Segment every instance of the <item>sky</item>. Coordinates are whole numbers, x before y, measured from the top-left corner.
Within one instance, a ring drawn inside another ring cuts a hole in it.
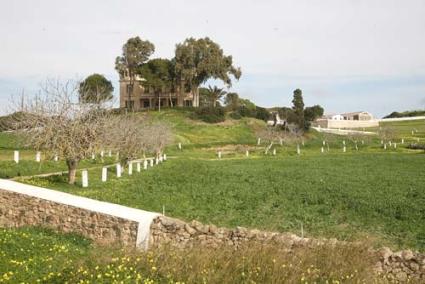
[[[233,84],[231,90],[261,106],[291,106],[293,89],[302,88],[305,105],[321,104],[327,113],[336,113],[365,110],[380,118],[393,111],[425,109],[425,0],[213,0],[149,0],[38,0],[0,0],[0,113],[7,112],[11,96],[24,92],[29,95],[37,92],[40,83],[47,78],[80,79],[94,73],[104,74],[117,88],[118,76],[114,68],[115,57],[120,55],[122,46],[129,37],[139,36],[156,44],[153,57],[171,58],[174,54],[175,45],[189,37],[209,37],[220,44],[226,54],[232,55],[236,66],[240,66],[243,72],[241,79]]]

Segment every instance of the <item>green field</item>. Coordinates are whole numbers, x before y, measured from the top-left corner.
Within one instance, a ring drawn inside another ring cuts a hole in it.
[[[67,184],[64,176],[27,179],[22,181],[88,197],[161,213],[164,206],[167,215],[189,221],[193,219],[222,226],[243,226],[268,230],[289,231],[299,234],[302,226],[305,235],[316,237],[336,237],[340,239],[359,240],[367,238],[377,245],[385,244],[395,248],[410,247],[425,250],[425,177],[422,172],[425,167],[425,152],[406,149],[406,145],[415,139],[407,131],[414,127],[420,135],[423,122],[393,123],[397,136],[394,140],[399,146],[384,150],[378,137],[342,137],[325,135],[312,131],[305,136],[305,145],[301,147],[301,155],[296,155],[296,144],[274,145],[278,155],[264,154],[265,144],[256,145],[256,130],[263,128],[265,123],[254,119],[228,120],[219,124],[208,124],[190,120],[186,111],[163,111],[138,114],[169,122],[174,129],[175,143],[166,149],[169,160],[157,167],[119,179],[115,178],[114,168],[110,168],[108,182],[104,183],[100,181],[102,163],[94,161],[83,161],[81,168],[89,168],[89,188],[83,189],[79,181],[74,187]],[[0,161],[0,176],[9,177],[61,170],[65,168],[63,162],[44,161],[41,166],[32,160],[33,153],[19,165],[7,160]],[[0,150],[3,155],[12,158],[14,141],[10,134],[2,134]],[[329,143],[329,151],[325,146],[325,153],[320,153],[324,138]],[[357,151],[353,139],[365,139],[365,143],[358,142]],[[182,142],[183,152],[177,149],[176,142]],[[223,160],[216,159],[219,149],[223,154]],[[347,153],[342,152],[344,139],[346,143]],[[249,158],[245,157],[246,148],[251,152]],[[404,145],[399,144],[402,137],[407,141]]]

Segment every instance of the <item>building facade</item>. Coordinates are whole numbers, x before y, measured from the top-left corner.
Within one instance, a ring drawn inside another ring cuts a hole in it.
[[[174,90],[171,92],[156,93],[143,86],[144,78],[138,77],[137,75],[132,85],[130,82],[130,78],[126,76],[120,76],[120,86],[119,90],[120,94],[120,108],[127,108],[135,110],[150,109],[158,109],[162,107],[177,107],[175,106],[184,107],[198,107],[197,100],[194,99],[194,95],[190,92],[185,92],[179,97],[179,89]]]
[[[374,127],[379,126],[379,121],[375,119],[371,113],[364,111],[358,111],[360,112],[341,113],[343,114],[326,115],[321,118],[317,119],[313,124],[313,126],[319,126],[325,128],[355,128],[370,127]]]

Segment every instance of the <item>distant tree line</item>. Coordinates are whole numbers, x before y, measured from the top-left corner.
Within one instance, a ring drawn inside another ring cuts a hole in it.
[[[395,112],[393,112],[390,114],[384,117],[385,118],[393,118],[410,117],[421,116],[425,116],[425,110],[415,110],[413,111]]]

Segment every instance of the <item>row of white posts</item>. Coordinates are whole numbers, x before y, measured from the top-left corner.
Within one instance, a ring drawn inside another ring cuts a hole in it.
[[[167,158],[166,154],[163,154],[163,155],[154,159],[145,159],[143,162],[143,169],[146,170],[148,169],[148,166],[153,167],[155,163],[157,165],[162,162],[167,160]],[[128,175],[132,175],[133,173],[133,164],[135,163],[137,172],[141,172],[141,168],[142,162],[140,161],[135,161],[137,162],[130,162],[128,166]],[[84,187],[88,187],[88,170],[83,170],[82,173],[82,186]],[[116,169],[116,177],[118,178],[122,177],[123,169],[123,168],[120,163],[117,163],[115,167]],[[107,181],[108,171],[108,167],[103,167],[102,170],[102,175],[101,179],[103,183]]]
[[[14,159],[15,163],[19,163],[20,159],[20,152],[17,150],[15,150],[14,153]],[[41,152],[39,151],[37,151],[35,157],[35,161],[37,162],[41,162]],[[59,159],[58,155],[55,155],[53,158],[53,159],[56,163]],[[100,155],[103,158],[105,156],[105,152],[101,150]],[[93,161],[96,157],[97,156],[93,153],[91,157],[91,158]],[[108,157],[112,157],[112,153],[110,150],[108,153]],[[117,160],[119,157],[119,152],[117,152]]]

